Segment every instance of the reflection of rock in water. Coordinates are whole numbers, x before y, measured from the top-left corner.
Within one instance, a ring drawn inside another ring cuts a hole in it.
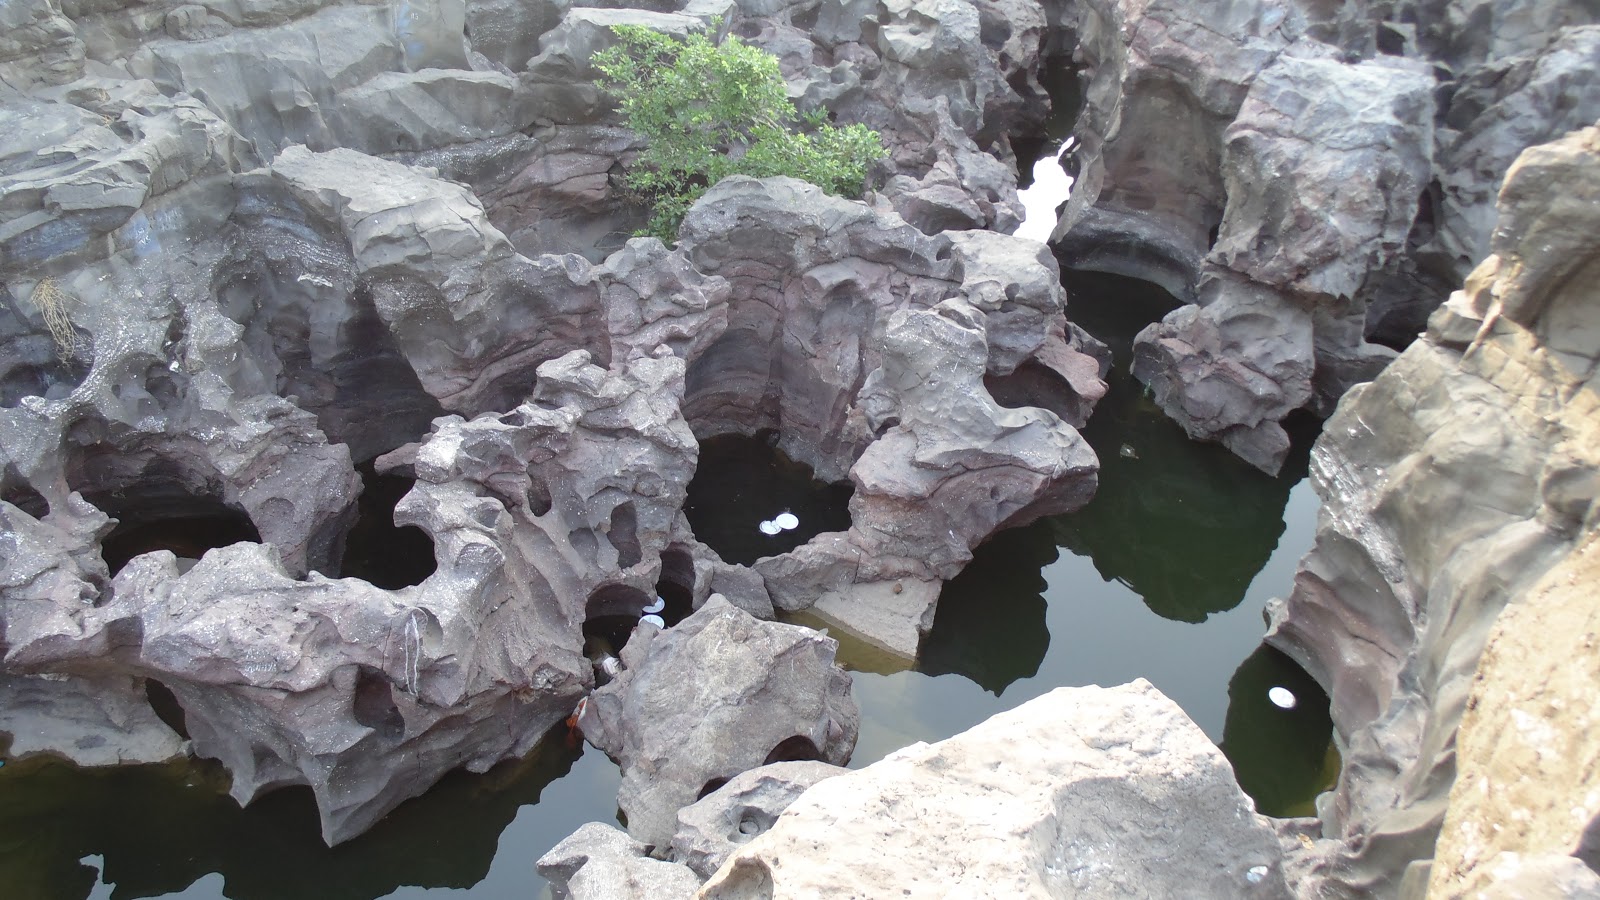
[[[1002,532],[978,548],[971,563],[942,590],[933,628],[922,643],[917,669],[928,675],[960,674],[998,696],[1014,681],[1035,676],[1049,646],[1050,636],[1046,623],[1045,580],[1041,569],[1056,560],[1058,551],[1049,520]]]
[[[1237,605],[1275,547],[1283,528],[1283,511],[1290,489],[1304,475],[1311,434],[1296,441],[1297,451],[1277,478],[1265,476],[1219,447],[1197,447],[1146,398],[1128,370],[1133,335],[1177,302],[1156,285],[1120,276],[1070,271],[1063,278],[1073,293],[1069,313],[1073,321],[1110,346],[1115,356],[1107,394],[1082,432],[1101,458],[1101,479],[1097,496],[1083,511],[1057,519],[1059,542],[1074,552],[1091,557],[1103,578],[1124,582],[1141,595],[1153,612],[1172,620],[1196,622]]]
[[[789,459],[767,439],[725,434],[702,442],[695,476],[688,486],[684,512],[698,538],[730,563],[747,565],[761,558],[791,551],[820,533],[847,530],[850,526],[848,504],[854,488],[848,483],[833,485],[815,481],[810,467]],[[795,527],[785,528],[775,518],[785,512],[797,519]],[[760,527],[770,523],[770,533]]]
[[[476,776],[453,772],[423,796],[406,802],[363,836],[330,851],[318,837],[316,809],[306,788],[279,790],[242,809],[226,795],[227,775],[210,762],[84,770],[46,759],[29,760],[0,768],[0,833],[7,835],[7,852],[0,855],[0,881],[12,899],[89,897],[95,872],[78,861],[92,855],[103,857],[106,877],[116,883],[117,896],[159,896],[182,890],[207,873],[221,872],[232,900],[312,896],[321,900],[361,900],[386,895],[403,885],[467,888],[483,880],[497,851],[501,835],[523,806],[535,803],[547,785],[568,773],[581,752],[550,738],[532,756]]]
[[[1339,756],[1331,745],[1332,727],[1327,696],[1310,676],[1282,652],[1264,644],[1242,663],[1229,683],[1229,704],[1221,747],[1230,760],[1241,787],[1255,799],[1258,811],[1271,816],[1315,816],[1314,800],[1318,793],[1331,788],[1339,770]],[[1286,709],[1271,696],[1276,689],[1281,700],[1285,691],[1293,697],[1292,706]]]

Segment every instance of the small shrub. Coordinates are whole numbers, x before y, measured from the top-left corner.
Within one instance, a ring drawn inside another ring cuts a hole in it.
[[[686,210],[709,188],[729,175],[786,175],[808,181],[835,195],[859,197],[868,165],[886,154],[877,133],[858,123],[840,128],[826,123],[824,110],[803,117],[789,100],[776,57],[731,35],[719,44],[698,31],[681,40],[634,24],[613,27],[622,43],[595,54],[592,62],[602,74],[601,86],[617,99],[629,127],[643,135],[649,144],[627,176],[628,187],[654,208],[644,233],[673,241]]]

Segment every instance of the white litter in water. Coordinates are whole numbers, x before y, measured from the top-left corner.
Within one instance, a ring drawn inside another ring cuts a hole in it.
[[[619,658],[609,656],[605,656],[600,661],[599,666],[604,673],[610,677],[615,678],[623,671],[623,666]]]
[[[1294,694],[1286,688],[1279,686],[1275,686],[1268,690],[1268,696],[1272,703],[1281,708],[1286,709],[1291,709],[1296,706],[1297,700]]]
[[[665,626],[664,620],[659,615],[649,614],[640,618],[640,623],[650,623],[654,625],[659,629],[664,630]]]
[[[774,521],[768,520],[760,523],[758,527],[761,532],[766,535],[771,536],[779,534],[783,529]]]
[[[1260,883],[1266,876],[1268,872],[1268,867],[1263,865],[1256,865],[1247,870],[1246,875],[1246,880],[1252,884]]]
[[[790,512],[785,512],[778,515],[773,521],[780,529],[789,530],[796,528],[799,523],[798,518]]]
[[[663,612],[665,605],[665,601],[662,597],[657,596],[654,603],[644,607],[642,612],[646,614],[653,614]]]

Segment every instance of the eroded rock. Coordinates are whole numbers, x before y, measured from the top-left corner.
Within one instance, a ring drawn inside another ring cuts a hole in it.
[[[1060,688],[936,745],[914,744],[868,767],[819,782],[788,808],[771,830],[742,847],[710,878],[700,896],[712,900],[896,894],[916,898],[946,897],[1173,896],[1279,897],[1286,893],[1273,831],[1237,786],[1225,757],[1173,703],[1142,680],[1116,688]]]
[[[832,661],[838,643],[808,628],[759,621],[715,595],[701,609],[665,633],[648,624],[640,625],[620,656],[626,669],[612,682],[592,694],[577,723],[588,741],[620,762],[624,776],[617,803],[627,816],[629,834],[646,843],[664,848],[672,841],[678,811],[744,771],[781,759],[818,759],[841,765],[847,761],[857,736],[858,712],[849,692],[850,677]]]
[[[842,768],[824,762],[774,762],[740,774],[712,793],[678,812],[677,829],[672,839],[672,857],[696,872],[702,879],[710,877],[734,851],[772,827],[784,810],[814,784],[847,772]]]

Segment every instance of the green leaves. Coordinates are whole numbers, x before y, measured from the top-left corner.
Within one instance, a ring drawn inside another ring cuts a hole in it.
[[[877,133],[857,123],[840,129],[827,123],[825,110],[801,116],[789,100],[776,57],[730,36],[719,44],[698,31],[681,40],[634,24],[613,27],[622,43],[595,54],[591,61],[602,74],[602,86],[616,98],[629,126],[650,142],[628,174],[628,187],[654,206],[646,233],[672,242],[687,208],[717,182],[730,175],[785,175],[806,180],[835,195],[858,196],[869,164],[886,154]]]

